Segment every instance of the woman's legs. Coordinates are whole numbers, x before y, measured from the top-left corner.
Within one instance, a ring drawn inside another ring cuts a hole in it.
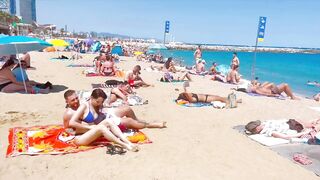
[[[20,85],[12,83],[6,86],[2,89],[2,92],[9,93],[13,93],[23,91],[25,90],[24,85]],[[33,90],[32,87],[28,87],[27,85],[27,90],[30,94]]]
[[[191,77],[189,73],[185,73],[181,78],[178,78],[178,80],[184,80],[186,77],[189,81],[193,81],[191,79]]]
[[[159,122],[149,123],[136,120],[135,120],[131,118],[121,118],[121,123],[126,127],[130,129],[135,129],[152,128],[165,128],[166,126],[166,122]]]
[[[75,142],[78,145],[88,145],[101,136],[101,135],[108,140],[116,143],[124,147],[129,150],[138,150],[129,144],[123,142],[113,135],[108,128],[104,125],[96,125],[96,126],[85,133],[78,137],[76,137]]]
[[[299,99],[297,98],[293,95],[293,94],[291,89],[289,85],[285,83],[281,84],[277,86],[281,95],[282,92],[284,92],[292,99]]]
[[[110,128],[111,132],[116,136],[118,137],[124,142],[132,146],[134,146],[124,135],[118,126],[113,123],[109,122],[106,120],[103,121],[98,124],[106,125],[105,126],[109,128]]]
[[[131,107],[129,106],[119,106],[121,107],[117,107],[114,111],[114,114],[118,117],[123,118],[121,117],[126,117],[131,118],[135,120],[139,120],[138,119],[135,114]]]

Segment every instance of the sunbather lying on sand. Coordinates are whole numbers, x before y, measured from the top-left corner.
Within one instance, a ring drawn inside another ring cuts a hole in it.
[[[261,84],[256,81],[253,81],[252,86],[250,90],[251,92],[266,96],[276,97],[280,96],[282,92],[286,93],[287,96],[294,100],[298,100],[300,98],[295,97],[293,94],[291,89],[289,85],[285,83],[283,83],[277,86],[273,83],[266,82]]]
[[[181,77],[177,77],[173,76],[170,72],[165,72],[163,76],[163,77],[160,78],[160,81],[165,82],[180,81],[186,80],[191,81],[192,81],[191,78],[190,74],[188,72],[183,74]]]
[[[311,129],[304,129],[303,125],[297,121],[293,119],[290,119],[290,120],[286,122],[282,121],[277,121],[273,120],[262,122],[258,120],[249,122],[245,127],[246,130],[251,134],[263,134],[267,136],[285,139],[298,138],[308,134],[313,130]]]
[[[177,100],[183,100],[187,101],[191,103],[203,102],[204,103],[210,103],[214,101],[219,101],[227,104],[227,107],[230,103],[230,102],[227,97],[223,97],[215,95],[203,94],[191,93],[187,92],[186,88],[188,85],[188,83],[185,83],[184,86],[184,92],[179,94]],[[240,103],[243,101],[240,99],[235,101],[237,102],[235,103]]]

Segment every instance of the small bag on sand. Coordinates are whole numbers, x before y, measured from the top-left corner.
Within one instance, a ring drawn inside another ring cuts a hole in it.
[[[230,95],[229,93],[227,100],[228,98],[227,108],[236,108],[237,106],[237,102],[236,95],[233,91]]]

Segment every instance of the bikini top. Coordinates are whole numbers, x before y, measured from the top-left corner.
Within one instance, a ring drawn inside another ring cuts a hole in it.
[[[98,118],[95,119],[93,114],[90,110],[90,106],[88,103],[89,109],[89,111],[87,115],[83,120],[84,122],[88,123],[92,123]]]

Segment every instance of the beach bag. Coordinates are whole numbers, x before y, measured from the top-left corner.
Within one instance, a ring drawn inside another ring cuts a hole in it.
[[[229,94],[227,98],[229,103],[227,107],[230,108],[236,108],[237,106],[236,94],[233,92],[230,94]]]

